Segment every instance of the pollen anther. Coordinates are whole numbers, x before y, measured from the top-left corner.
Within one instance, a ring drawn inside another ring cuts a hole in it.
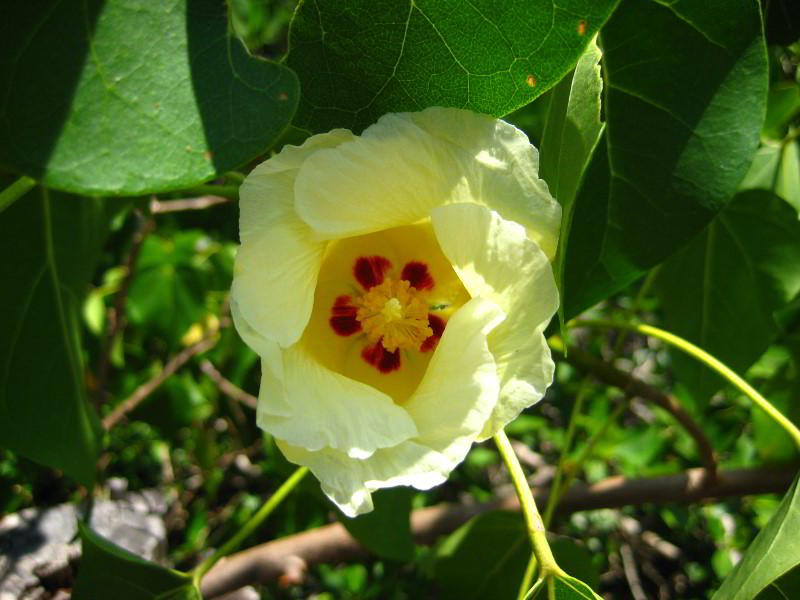
[[[395,281],[387,277],[381,284],[373,287],[360,299],[356,318],[371,341],[380,341],[387,351],[393,352],[399,348],[418,350],[425,340],[434,333],[428,325],[428,307],[418,296],[418,291],[405,280]]]

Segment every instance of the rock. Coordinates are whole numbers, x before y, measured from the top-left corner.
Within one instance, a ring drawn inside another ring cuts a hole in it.
[[[45,509],[29,508],[0,519],[0,600],[35,600],[55,597],[60,589],[71,587],[81,546],[77,538],[77,518],[86,516],[69,503]],[[110,493],[118,499],[95,501],[90,520],[90,527],[102,536],[142,558],[156,562],[164,562],[166,555],[166,529],[162,518],[168,508],[168,501],[164,494],[155,490],[146,490],[140,493],[126,492],[120,482],[115,482]]]

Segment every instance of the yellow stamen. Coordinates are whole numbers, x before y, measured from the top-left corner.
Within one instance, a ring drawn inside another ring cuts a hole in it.
[[[418,298],[418,291],[405,280],[394,281],[387,277],[381,284],[370,289],[359,301],[360,307],[357,312],[357,319],[371,341],[381,340],[383,345],[390,353],[399,348],[409,348],[418,349],[427,337],[434,333],[428,325],[428,306]]]

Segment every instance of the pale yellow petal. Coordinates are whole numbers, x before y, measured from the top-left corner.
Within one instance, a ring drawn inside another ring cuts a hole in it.
[[[514,329],[503,323],[489,334],[489,348],[495,358],[500,382],[500,391],[497,404],[478,439],[483,440],[492,436],[516,418],[524,409],[540,400],[553,380],[555,368],[548,345],[541,329],[530,331],[522,327]]]
[[[290,461],[309,467],[322,484],[323,491],[350,517],[372,509],[370,492],[386,487],[406,485],[421,489],[428,489],[445,481],[450,473],[463,459],[482,428],[496,402],[498,387],[493,358],[489,351],[486,335],[503,317],[502,311],[483,299],[473,299],[456,312],[450,320],[427,371],[416,392],[404,406],[413,418],[419,431],[418,435],[395,446],[380,448],[364,459],[354,458],[343,452],[327,448],[317,451],[310,451],[279,440],[279,447]]]
[[[404,409],[394,404],[390,397],[369,386],[336,373],[321,365],[301,347],[295,346],[282,351],[282,373],[263,372],[257,419],[258,425],[270,434],[291,444],[313,451],[328,447],[336,449],[349,456],[363,458],[369,456],[379,448],[396,445],[416,435],[415,423]],[[291,409],[291,416],[277,416],[267,408],[273,405],[273,397],[282,394]]]
[[[443,454],[448,458],[451,469],[463,459],[470,446],[482,429],[497,401],[499,386],[494,358],[489,349],[487,336],[505,317],[498,306],[483,298],[474,298],[458,309],[450,319],[422,381],[414,394],[404,405],[416,424],[419,434],[412,440]]]
[[[521,131],[493,117],[459,109],[433,107],[418,113],[387,114],[357,138],[331,151],[318,152],[300,168],[295,189],[297,212],[321,238],[332,239],[367,233],[411,223],[426,217],[432,207],[451,202],[475,202],[494,209],[506,218],[522,224],[531,238],[552,258],[555,254],[560,224],[561,208],[550,195],[544,182],[538,178],[538,153]]]
[[[491,435],[517,416],[521,410],[539,400],[552,380],[554,366],[542,333],[558,306],[558,294],[550,263],[536,243],[527,236],[523,227],[501,217],[496,213],[476,204],[454,204],[435,208],[432,212],[432,221],[443,252],[451,262],[465,287],[473,297],[485,298],[499,306],[506,314],[506,320],[489,333],[489,347],[494,357],[500,384],[498,403],[481,438]]]
[[[348,516],[352,517],[373,510],[371,492],[381,488],[405,485],[424,490],[443,483],[452,468],[451,463],[441,454],[413,441],[406,441],[394,447],[380,449],[364,460],[352,458],[341,452],[327,448],[314,453],[277,440],[277,444],[288,460],[296,464],[307,466],[320,482],[324,493]]]
[[[338,130],[327,134],[313,137],[300,147],[286,146],[282,152],[254,169],[240,188],[240,229],[241,245],[237,252],[231,296],[238,302],[240,313],[252,328],[265,338],[276,341],[284,347],[290,345],[299,339],[311,313],[314,289],[325,246],[324,242],[312,239],[311,230],[296,214],[294,208],[294,185],[299,166],[318,149],[333,147],[353,137],[349,132]]]

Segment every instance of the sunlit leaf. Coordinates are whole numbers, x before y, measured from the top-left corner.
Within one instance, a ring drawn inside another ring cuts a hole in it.
[[[0,93],[4,117],[0,122],[0,163],[40,180],[50,187],[90,194],[138,194],[184,187],[199,183],[248,161],[267,150],[291,120],[299,93],[295,75],[282,65],[250,57],[240,41],[228,35],[228,21],[224,2],[197,0],[153,3],[147,0],[53,0],[38,2],[11,0],[0,20]]]

